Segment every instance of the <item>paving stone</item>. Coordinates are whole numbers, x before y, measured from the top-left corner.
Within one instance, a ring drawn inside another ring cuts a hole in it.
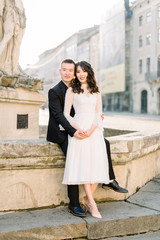
[[[68,239],[82,237],[86,237],[87,235],[86,223],[80,218],[75,217],[67,212],[67,207],[59,207],[54,209],[47,209],[31,211],[15,212],[15,213],[0,215],[0,240],[13,240],[11,239],[17,240],[21,239],[24,240],[34,240],[41,239],[45,240],[60,239]]]
[[[154,179],[159,180],[160,180],[160,174],[156,176],[153,180],[154,182]]]
[[[160,240],[160,231],[156,231],[158,232],[147,233],[145,234],[141,234],[132,236],[120,237],[112,238],[102,239],[105,240]]]
[[[143,187],[135,194],[128,199],[127,198],[127,202],[128,202],[149,208],[159,211],[160,211],[160,179],[158,178],[153,178],[155,179],[151,181]]]
[[[87,223],[88,235],[88,239],[97,239],[102,238],[107,236],[108,237],[121,236],[129,234],[136,234],[146,232],[148,232],[148,228],[149,229],[153,231],[158,230],[160,225],[160,213],[157,211],[152,210],[132,204],[125,202],[113,202],[109,203],[104,203],[99,205],[99,209],[104,219],[100,220],[91,217],[87,217],[86,219]]]

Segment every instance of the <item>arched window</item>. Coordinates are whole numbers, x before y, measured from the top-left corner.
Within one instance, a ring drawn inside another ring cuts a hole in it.
[[[145,90],[144,89],[141,93],[141,113],[147,113],[147,91]]]
[[[157,76],[160,77],[160,54],[157,59]]]

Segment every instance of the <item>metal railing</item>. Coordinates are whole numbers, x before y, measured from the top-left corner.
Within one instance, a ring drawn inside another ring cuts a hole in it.
[[[145,80],[149,81],[154,80],[156,80],[160,78],[160,71],[156,71],[158,72],[149,72],[145,73]]]

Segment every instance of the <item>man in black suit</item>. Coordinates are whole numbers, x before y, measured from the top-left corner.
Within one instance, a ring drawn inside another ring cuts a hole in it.
[[[71,59],[64,59],[61,64],[60,74],[62,79],[57,85],[50,89],[48,94],[49,106],[49,119],[47,136],[47,140],[51,142],[58,143],[62,150],[65,156],[66,156],[68,144],[68,133],[71,137],[75,137],[81,140],[87,137],[79,130],[73,128],[64,116],[63,112],[64,108],[65,94],[69,86],[72,79],[75,78],[75,62]],[[81,207],[79,201],[79,190],[78,185],[67,185],[68,192],[68,196],[70,201],[69,206],[69,210],[73,215],[80,216],[86,216],[86,214]],[[103,184],[102,187],[106,189],[109,188],[115,191],[124,193],[129,192],[125,189],[120,187],[115,178],[115,177],[112,165],[110,149],[110,142],[105,139],[107,151],[109,166],[109,174],[111,181],[109,184]],[[74,111],[73,106],[69,115],[74,116]]]

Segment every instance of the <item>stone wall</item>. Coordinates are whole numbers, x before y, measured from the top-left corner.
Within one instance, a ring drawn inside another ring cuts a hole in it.
[[[39,117],[39,106],[43,105],[46,100],[46,96],[43,94],[37,91],[29,90],[21,87],[17,88],[5,87],[0,86],[0,110],[1,114],[0,121],[0,140],[24,139],[38,139],[39,137],[39,129],[38,125]],[[21,116],[26,116],[26,118],[25,125],[22,119],[18,121],[18,115]],[[19,127],[17,126],[19,122],[21,126]]]
[[[57,206],[68,202],[66,187],[61,184],[64,170],[64,156],[57,144],[50,143],[44,140],[17,140],[15,141],[0,141],[0,176],[1,180],[0,195],[0,211],[17,210],[22,209],[37,208],[49,206]],[[130,193],[126,194],[121,194],[108,190],[102,189],[100,184],[95,194],[95,199],[98,201],[107,201],[124,200],[134,193],[153,177],[160,173],[160,133],[153,133],[140,132],[108,138],[111,144],[112,159],[116,178],[120,185],[128,189]],[[84,194],[82,187],[80,187],[80,200]]]

